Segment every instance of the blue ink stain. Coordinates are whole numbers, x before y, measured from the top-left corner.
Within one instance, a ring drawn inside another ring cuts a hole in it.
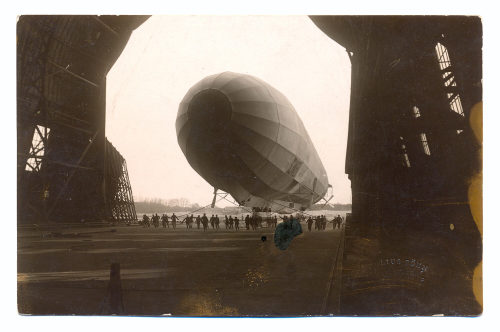
[[[285,221],[277,225],[274,236],[274,240],[276,247],[282,250],[287,249],[294,237],[302,233],[302,228],[300,224],[297,219],[293,218]]]

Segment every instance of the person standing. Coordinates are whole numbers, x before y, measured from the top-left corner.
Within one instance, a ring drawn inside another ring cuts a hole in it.
[[[247,230],[249,230],[250,222],[250,218],[248,214],[247,214],[245,218],[245,226]]]
[[[165,228],[167,227],[168,220],[168,216],[167,218],[166,214],[163,214],[161,218],[162,223],[162,227]]]
[[[174,231],[176,228],[176,222],[178,219],[178,218],[175,214],[174,212],[171,217],[171,220]]]
[[[239,222],[238,217],[235,217],[234,221],[235,229],[235,230],[239,230]]]
[[[200,229],[201,218],[199,214],[196,218],[196,221],[197,229]]]
[[[157,228],[159,227],[160,218],[157,213],[156,213],[154,217],[154,227]]]
[[[191,218],[188,214],[185,221],[186,225],[186,229],[190,229],[191,219]]]
[[[203,229],[205,232],[208,227],[208,219],[205,213],[204,212],[202,219],[201,217],[202,226],[203,224]]]
[[[215,217],[215,226],[218,231],[219,227],[220,220],[217,214]]]
[[[308,231],[310,232],[312,227],[313,221],[311,217],[309,216],[308,220],[307,218]]]

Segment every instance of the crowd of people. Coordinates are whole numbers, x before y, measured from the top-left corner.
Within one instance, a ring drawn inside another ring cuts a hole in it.
[[[164,213],[161,217],[156,213],[150,217],[145,214],[140,222],[143,227],[148,228],[152,227],[156,228],[160,228],[160,221],[163,228],[171,228],[176,229],[177,224],[181,223],[185,223],[187,229],[193,229],[195,223],[197,229],[202,229],[206,232],[210,227],[214,230],[219,230],[221,221],[223,223],[226,230],[233,230],[238,231],[244,224],[245,230],[255,230],[258,228],[263,228],[265,224],[267,228],[276,228],[278,221],[277,215],[266,218],[262,218],[259,214],[252,215],[248,214],[240,219],[236,216],[225,216],[220,218],[217,214],[213,215],[209,218],[204,212],[202,216],[186,215],[182,220],[174,213],[170,216]],[[303,215],[295,218],[300,222],[305,221],[308,227],[308,231],[312,231],[312,226],[314,223],[314,229],[320,231],[326,229],[328,223],[333,223],[333,229],[340,229],[345,219],[339,215],[329,221],[324,214],[319,216],[310,216],[306,219]],[[287,216],[279,217],[285,222],[293,218],[293,216]]]
[[[310,216],[309,217],[306,222],[306,223],[308,227],[308,231],[311,231],[313,223],[314,225],[314,229],[317,230],[325,230],[327,226],[327,223],[332,223],[333,225],[333,229],[337,229],[336,228],[340,229],[342,225],[344,218],[339,215],[337,216],[333,219],[329,221],[327,219],[325,215],[322,215],[314,217]]]

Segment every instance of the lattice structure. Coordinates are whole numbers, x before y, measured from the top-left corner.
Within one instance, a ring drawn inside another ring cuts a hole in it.
[[[351,181],[352,195],[352,216],[346,236],[342,289],[342,315],[416,314],[477,315],[481,309],[472,288],[472,275],[476,276],[474,287],[480,284],[476,268],[482,257],[481,232],[472,215],[469,185],[481,170],[481,147],[469,122],[482,99],[482,28],[480,18],[459,16],[317,16],[312,20],[329,36],[345,48],[351,61],[351,96],[345,171]],[[426,263],[434,269],[425,281],[412,282],[410,270],[391,274],[387,268],[372,263],[388,258],[405,261],[409,256]]]
[[[130,185],[126,162],[122,156],[110,142],[106,140],[106,170],[105,177],[106,195],[107,209],[109,216],[108,218],[114,221],[130,223],[137,220],[131,185]]]
[[[469,117],[473,106],[482,100],[481,38],[481,23],[478,17],[421,17],[324,16],[312,18],[314,22],[333,39],[346,48],[352,67],[350,113],[346,165],[346,171],[352,183],[353,218],[365,232],[399,230],[412,224],[416,227],[432,226],[430,219],[452,215],[454,210],[474,226],[469,212],[467,192],[470,178],[480,170],[480,163],[477,158],[479,146],[469,124]]]
[[[148,18],[144,16],[20,16],[17,26],[17,139],[18,221],[25,223],[91,221],[104,220],[107,216],[103,187],[105,163],[105,119],[106,75],[120,54],[134,29]]]

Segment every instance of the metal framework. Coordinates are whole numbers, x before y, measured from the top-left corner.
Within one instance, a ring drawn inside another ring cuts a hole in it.
[[[106,175],[105,168],[106,141],[105,136],[105,115],[106,75],[124,48],[133,30],[148,18],[144,16],[20,16],[17,26],[17,138],[18,222],[23,223],[94,221],[105,220],[111,216],[106,205],[114,203],[106,198],[115,196],[103,189]],[[123,177],[128,177],[125,166]]]
[[[474,17],[421,17],[411,16],[389,17],[355,16],[312,17],[317,26],[333,39],[346,48],[352,65],[350,114],[346,163],[346,172],[351,180],[353,200],[353,218],[364,233],[390,232],[408,228],[412,224],[417,227],[433,227],[431,219],[447,218],[455,213],[463,215],[464,223],[474,226],[468,206],[456,206],[456,212],[433,207],[445,198],[450,201],[467,202],[468,180],[481,169],[477,154],[480,148],[473,134],[468,121],[472,107],[482,100],[481,40],[481,24],[479,19]],[[422,222],[422,216],[436,216],[427,220]],[[426,207],[415,202],[430,202]]]
[[[469,122],[473,108],[482,101],[482,30],[480,18],[459,16],[318,16],[312,18],[316,25],[345,48],[351,61],[351,97],[345,171],[351,181],[352,195],[352,216],[346,229],[346,242],[342,283],[342,314],[433,314],[435,310],[448,315],[462,315],[478,314],[481,308],[474,295],[471,280],[477,265],[482,259],[482,246],[481,235],[472,215],[468,193],[470,180],[481,171],[481,142],[477,141]],[[433,271],[427,280],[410,285],[404,274],[389,275],[387,270],[378,269],[375,273],[371,265],[355,261],[354,256],[366,262],[389,258],[404,260],[406,255],[431,264]],[[359,254],[359,245],[371,245],[371,249]],[[366,303],[377,303],[380,307],[362,306]]]
[[[105,176],[106,196],[107,208],[109,215],[109,219],[115,221],[129,223],[137,220],[137,216],[134,203],[131,185],[130,185],[126,162],[122,156],[112,144],[106,139],[106,169]]]

